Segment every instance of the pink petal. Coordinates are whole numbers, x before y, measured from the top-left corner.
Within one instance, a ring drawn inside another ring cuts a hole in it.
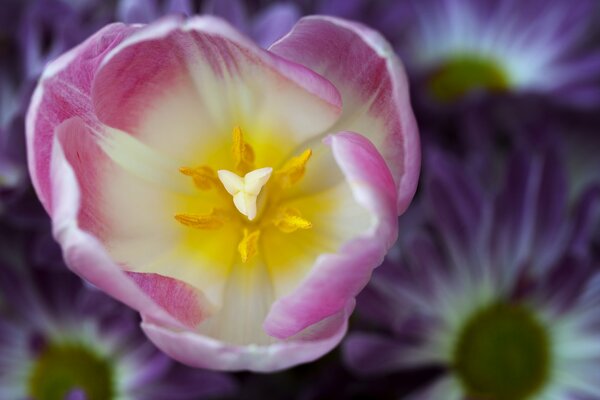
[[[139,28],[120,24],[111,24],[101,30],[80,45],[49,64],[46,68],[34,93],[27,116],[27,143],[29,168],[33,183],[42,203],[47,210],[52,209],[52,197],[50,177],[50,162],[52,151],[53,138],[56,127],[64,121],[72,117],[77,116],[85,120],[87,124],[95,126],[98,122],[94,114],[91,102],[91,87],[93,78],[99,66],[106,54]]]
[[[124,189],[121,197],[132,203],[133,207],[117,213],[112,209],[122,208],[122,204],[111,202],[112,187],[105,186],[118,180],[119,174],[123,173],[106,155],[99,145],[97,135],[87,127],[82,118],[75,117],[65,121],[56,128],[56,135],[62,147],[66,160],[74,172],[78,185],[80,204],[77,216],[78,228],[92,235],[100,241],[115,263],[123,270],[135,270],[130,263],[132,259],[122,258],[115,256],[121,246],[131,246],[131,242],[136,243],[136,254],[146,260],[156,260],[166,248],[172,251],[168,233],[158,238],[149,233],[156,231],[166,231],[157,218],[148,220],[139,218],[136,212],[154,215],[154,211],[147,198],[141,196],[159,197],[162,193],[154,191],[140,193],[135,185],[138,181],[132,182]],[[187,326],[194,327],[200,323],[212,307],[201,291],[182,282],[177,276],[165,277],[150,273],[144,274],[128,274],[153,300]],[[178,267],[178,260],[173,258],[164,262],[170,264],[169,272]],[[115,226],[114,213],[129,229]],[[140,242],[147,236],[147,240]]]
[[[80,229],[77,222],[77,216],[80,205],[80,192],[73,170],[66,159],[58,136],[54,141],[50,177],[53,207],[50,211],[53,218],[53,230],[54,236],[62,248],[67,265],[77,274],[102,290],[138,311],[146,313],[156,320],[172,326],[184,326],[177,319],[170,315],[147,296],[111,259],[98,239]]]
[[[181,281],[173,278],[167,277],[152,273],[142,273],[128,272],[127,275],[154,301],[179,321],[191,328],[195,327],[210,315],[209,311],[211,308],[209,303],[200,291]]]
[[[302,281],[297,289],[289,295],[281,298],[274,303],[264,325],[266,332],[272,336],[282,339],[288,338],[329,316],[334,315],[344,308],[348,301],[354,298],[367,283],[374,268],[381,264],[387,251],[395,241],[397,234],[396,192],[392,176],[385,162],[372,143],[364,137],[354,133],[345,132],[329,136],[325,141],[331,148],[335,158],[351,187],[355,200],[369,211],[377,221],[375,229],[344,244],[337,254],[326,254],[319,256],[309,275]]]
[[[325,330],[326,335],[321,334],[309,335],[304,339],[300,333],[296,339],[263,346],[234,346],[208,337],[185,331],[181,332],[166,328],[144,318],[142,328],[151,341],[167,354],[177,360],[190,366],[220,370],[233,371],[246,369],[261,372],[269,372],[284,369],[302,363],[313,361],[334,348],[344,336],[347,330],[347,321],[354,304],[350,302],[344,310],[340,311],[340,316],[334,316],[332,320],[336,322],[328,325]]]
[[[317,72],[334,83],[342,95],[344,106],[342,117],[331,131],[354,131],[363,134],[372,141],[383,156],[394,178],[398,193],[398,214],[402,213],[408,206],[415,192],[420,168],[420,147],[417,127],[410,103],[407,79],[400,60],[396,57],[391,47],[380,34],[360,24],[332,17],[312,16],[301,19],[290,33],[272,46],[271,51],[288,59],[300,63]]]
[[[181,149],[203,149],[216,135],[224,133],[229,137],[234,124],[244,125],[244,119],[275,120],[278,136],[283,129],[292,137],[297,136],[297,143],[322,132],[336,121],[341,111],[341,98],[336,88],[327,80],[310,70],[259,48],[222,20],[207,15],[184,20],[168,18],[148,26],[126,40],[109,54],[95,77],[92,91],[94,107],[99,119],[107,125],[140,137],[148,144],[165,153],[181,158]],[[162,105],[161,101],[177,88],[186,88],[193,105],[184,117],[177,109],[167,116],[172,126],[156,131],[156,123],[147,124]],[[177,121],[185,118],[194,121],[194,130],[188,125],[176,126]],[[265,132],[246,132],[258,135]]]
[[[65,157],[62,140],[73,139],[73,132],[83,133],[85,128],[82,120],[76,118],[66,121],[60,126],[55,137],[54,142],[49,180],[51,184],[50,188],[53,198],[53,207],[50,211],[53,218],[53,233],[63,250],[66,263],[77,274],[110,295],[153,319],[169,326],[184,328],[191,324],[197,325],[197,320],[210,313],[202,295],[176,282],[163,283],[163,291],[169,288],[172,297],[167,301],[159,290],[146,279],[137,279],[142,285],[138,286],[110,257],[98,239],[80,228],[78,222],[81,195],[79,186],[73,169]],[[182,306],[184,303],[185,308],[177,313],[171,314],[174,305]]]

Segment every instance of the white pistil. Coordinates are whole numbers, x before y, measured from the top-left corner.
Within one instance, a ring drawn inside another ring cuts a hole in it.
[[[222,183],[227,192],[233,196],[233,201],[236,208],[251,221],[256,217],[257,211],[257,199],[263,186],[267,183],[272,173],[272,168],[267,167],[254,170],[241,177],[231,171],[223,170],[218,170],[218,178]]]

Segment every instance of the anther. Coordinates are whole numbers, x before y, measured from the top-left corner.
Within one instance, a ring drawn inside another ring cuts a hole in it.
[[[244,140],[243,134],[241,129],[239,126],[235,126],[233,130],[233,140],[232,153],[235,165],[236,171],[242,174],[244,174],[254,169],[254,161],[255,157],[253,148],[246,142]]]
[[[178,170],[184,175],[192,177],[194,182],[195,186],[201,190],[209,190],[218,183],[217,177],[215,171],[211,168],[207,166],[201,166],[196,168],[182,167]]]
[[[293,157],[286,162],[276,173],[277,180],[281,186],[285,188],[291,186],[296,183],[304,176],[306,168],[306,164],[312,155],[312,150],[307,148],[301,155]]]
[[[242,262],[245,263],[251,258],[258,254],[258,242],[260,235],[259,229],[250,233],[248,229],[244,229],[243,233],[243,237],[238,246],[238,251],[240,255]]]
[[[312,223],[301,215],[300,211],[295,208],[289,207],[283,207],[278,210],[277,214],[273,220],[273,224],[281,231],[285,233],[290,233],[294,232],[299,229],[303,229],[304,230],[312,228]]]
[[[186,226],[198,229],[213,230],[221,228],[225,223],[228,218],[227,213],[223,210],[215,208],[208,214],[192,214],[186,213],[176,214],[174,217],[177,221]]]

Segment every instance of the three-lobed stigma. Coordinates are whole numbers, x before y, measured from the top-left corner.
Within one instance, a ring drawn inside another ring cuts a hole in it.
[[[272,171],[271,167],[265,167],[248,172],[243,178],[229,170],[218,170],[218,177],[227,192],[232,195],[234,204],[238,211],[247,217],[251,221],[256,217],[257,211],[257,201],[261,190],[270,178]]]

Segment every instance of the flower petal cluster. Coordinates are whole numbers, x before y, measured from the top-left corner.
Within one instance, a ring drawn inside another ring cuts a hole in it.
[[[71,270],[141,313],[145,333],[164,352],[189,365],[227,370],[245,369],[271,371],[315,359],[334,347],[344,336],[354,300],[397,236],[397,215],[405,211],[415,191],[420,163],[419,143],[403,68],[384,38],[360,24],[333,18],[313,17],[303,18],[290,33],[265,52],[217,17],[194,17],[189,19],[167,18],[150,25],[110,25],[47,66],[33,96],[27,119],[28,166],[38,196],[53,220],[53,230]]]
[[[597,88],[598,70],[600,59],[597,48],[585,51],[586,41],[593,25],[597,2],[584,0],[574,3],[557,0],[547,1],[534,0],[526,1],[511,0],[491,1],[426,0],[414,3],[409,9],[412,23],[400,45],[400,49],[415,77],[421,77],[426,83],[426,88],[433,97],[444,102],[454,101],[470,93],[479,91],[498,92],[532,92],[556,95],[555,101],[577,106],[592,107],[598,104],[600,93]]]
[[[474,177],[457,162],[438,152],[428,158],[423,199],[424,210],[413,215],[410,232],[402,236],[400,252],[391,253],[359,300],[360,314],[382,327],[386,333],[355,332],[345,343],[344,354],[348,365],[359,374],[377,374],[422,367],[438,367],[443,373],[431,385],[414,395],[415,399],[509,398],[514,399],[551,399],[596,398],[600,395],[597,371],[600,317],[598,313],[600,280],[592,243],[600,202],[598,186],[590,186],[573,205],[568,200],[568,183],[561,159],[555,149],[533,155],[517,152],[510,161],[504,175],[505,185],[494,195],[484,190]]]
[[[5,399],[117,399],[195,399],[233,394],[237,387],[230,377],[214,371],[191,370],[176,364],[145,339],[137,323],[137,317],[134,312],[96,290],[86,288],[78,278],[64,272],[53,272],[13,270],[12,266],[3,263],[0,283],[2,306],[0,322],[0,398]]]

